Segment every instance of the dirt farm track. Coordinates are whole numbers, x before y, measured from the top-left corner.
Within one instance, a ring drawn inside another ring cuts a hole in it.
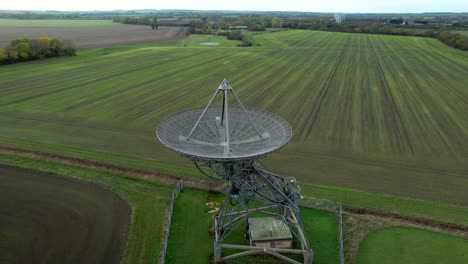
[[[131,44],[137,44],[167,40],[176,40],[185,38],[187,34],[187,29],[182,27],[160,27],[156,30],[152,30],[150,26],[130,25],[125,25],[118,24],[110,26],[82,27],[11,27],[0,27],[0,47],[6,46],[12,39],[19,38],[35,38],[45,36],[67,40],[72,40],[79,49],[89,49],[102,47],[119,46]]]

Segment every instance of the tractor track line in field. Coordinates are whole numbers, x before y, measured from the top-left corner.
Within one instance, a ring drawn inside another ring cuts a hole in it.
[[[290,68],[293,68],[289,65],[282,65],[277,68],[273,70],[271,74],[269,74],[269,78],[265,78],[260,82],[256,83],[256,89],[248,96],[251,98],[263,98],[263,96],[258,95],[261,94],[266,88],[270,88],[267,85],[273,82],[284,75]]]
[[[443,83],[439,81],[439,79],[434,72],[430,70],[424,62],[419,59],[413,54],[411,53],[406,56],[412,62],[408,65],[401,65],[400,67],[404,67],[406,66],[405,71],[414,72],[420,72],[424,76],[426,75],[434,77],[434,82],[441,86],[442,88],[446,89],[446,91],[440,90],[435,90],[433,91],[435,94],[429,92],[423,97],[420,96],[411,89],[409,91],[414,100],[420,104],[417,107],[425,107],[430,108],[427,102],[422,100],[422,98],[430,98],[437,97],[441,96],[447,91],[463,102],[465,101],[458,97],[457,93],[453,93],[449,87]],[[427,116],[428,120],[424,120],[422,125],[418,123],[423,119],[414,108],[415,108],[413,101],[409,100],[409,96],[403,96],[403,100],[404,100],[410,112],[415,119],[415,121],[420,126],[418,126],[420,130],[424,130],[427,126],[427,123],[431,123],[434,128],[440,127],[439,123],[428,115]],[[447,150],[449,150],[452,155],[456,157],[453,147],[451,145],[449,140],[447,140],[448,135],[444,133],[443,134],[444,130],[436,129],[438,135],[440,139],[445,145]],[[447,121],[450,121],[454,124],[458,125],[451,115],[447,117]],[[396,52],[391,46],[386,44],[383,45],[386,45],[388,50],[393,50]],[[395,61],[394,65],[398,65],[399,61]],[[431,145],[431,142],[426,142],[427,145]]]
[[[468,175],[465,175],[462,171],[458,172],[450,171],[451,172],[435,169],[427,169],[392,163],[373,161],[348,157],[337,157],[329,155],[313,153],[283,151],[281,153],[289,156],[316,157],[323,158],[336,161],[358,163],[368,165],[402,169],[421,172],[432,173],[439,173],[466,179]],[[123,133],[133,135],[144,136],[152,138],[156,135],[152,132],[146,132],[138,130],[134,130],[99,126],[83,123],[71,122],[52,120],[38,118],[24,117],[0,112],[3,116],[7,116],[11,118],[55,124],[77,127]]]
[[[310,134],[315,125],[319,113],[326,96],[330,87],[331,82],[335,76],[335,75],[343,57],[346,49],[350,41],[350,37],[349,35],[346,42],[342,47],[330,74],[329,75],[325,83],[320,90],[318,98],[318,102],[311,108],[311,110],[307,116],[309,117],[312,116],[311,122],[305,122],[303,126],[301,127],[300,131],[306,131],[305,138],[307,138]],[[307,125],[307,130],[306,128]]]
[[[383,112],[387,114],[387,118],[390,122],[390,127],[387,129],[396,131],[395,135],[396,134],[399,140],[393,143],[397,146],[399,152],[404,152],[402,148],[405,144],[409,146],[410,152],[414,154],[414,149],[411,143],[411,141],[404,126],[404,122],[403,121],[394,97],[389,86],[380,62],[377,55],[375,47],[371,39],[370,41],[369,39],[370,49],[372,52],[372,56],[374,60],[374,63],[379,73],[380,77],[379,79],[381,84],[384,97],[384,101],[386,106],[386,111]],[[403,142],[403,145],[399,143],[397,142]]]
[[[136,114],[133,119],[138,119],[146,115],[151,112],[155,111],[171,103],[191,94],[197,91],[202,88],[206,85],[213,83],[213,84],[219,81],[220,80],[209,80],[197,85],[191,89],[187,92],[175,97],[174,97],[167,101],[149,108],[143,110]],[[236,73],[251,67],[255,64],[256,60],[252,60],[239,66],[236,70],[232,71],[227,74],[227,77],[231,76]]]
[[[149,136],[154,137],[155,135],[154,133],[144,132],[145,131],[126,129],[101,126],[94,125],[84,122],[73,122],[54,120],[43,118],[31,117],[16,115],[10,113],[0,112],[1,115],[7,117],[22,120],[35,121],[45,123],[62,125],[85,128],[102,130],[114,132],[119,132],[128,134],[132,135]]]
[[[422,72],[421,76],[427,75],[432,77],[431,82],[434,82],[446,89],[447,91],[458,99],[465,104],[468,104],[468,100],[462,95],[455,91],[449,86],[444,82],[440,81],[440,76],[438,76],[434,70],[427,66],[429,62],[423,61],[414,53],[405,54],[407,60],[411,62],[408,67],[412,69],[410,72],[414,72],[418,71],[418,70]],[[388,50],[393,50],[396,55],[398,51],[391,45],[385,44]],[[417,54],[421,56],[425,56],[427,54]]]
[[[258,60],[253,59],[255,60],[251,60],[239,66],[234,70],[229,72],[227,75],[227,77],[232,76],[232,75],[237,73],[241,71],[240,70],[244,68],[248,68],[254,65],[252,64]],[[132,101],[139,100],[143,100],[148,98],[148,94],[151,94],[147,92],[147,93],[141,95],[136,98],[132,98]],[[142,104],[140,105],[145,105],[147,101],[153,102],[152,101],[151,99],[149,100],[139,102]],[[278,53],[274,51],[272,52],[267,53],[267,55],[271,54],[275,54]],[[166,101],[163,101],[165,106],[166,105],[167,105]],[[227,58],[231,58],[231,56],[227,57]],[[226,58],[226,54],[225,56],[225,57],[222,58]],[[140,116],[136,117],[139,118],[140,118]],[[198,68],[200,67],[195,67]],[[225,76],[226,78],[226,75],[224,75]],[[147,109],[150,107],[146,108]],[[155,110],[151,111],[152,112]],[[137,115],[139,114],[138,112]]]
[[[64,109],[64,111],[70,111],[75,110],[80,108],[100,101],[132,90],[137,89],[148,84],[154,83],[171,77],[181,72],[187,71],[195,67],[191,64],[190,66],[178,69],[178,71],[173,71],[165,75],[150,79],[144,82],[138,83],[137,85],[109,93],[103,95],[84,102],[82,103],[70,106]],[[197,65],[198,66],[208,64],[220,59],[221,58],[227,58],[223,55],[207,61]],[[229,56],[233,57],[234,55]]]
[[[438,51],[430,49],[426,49],[426,52],[430,52],[429,53],[434,55],[434,57],[437,57],[440,61],[444,61],[448,63],[449,64],[454,65],[454,66],[459,68],[462,70],[466,71],[466,66],[462,65],[461,65],[457,62],[453,60],[450,60],[447,58],[448,57],[443,55]]]
[[[290,64],[283,64],[278,66],[278,68],[270,69],[272,73],[268,74],[268,78],[263,78],[255,84],[256,89],[251,92],[244,100],[248,102],[250,98],[265,98],[269,96],[264,93],[268,93],[271,86],[270,84],[274,83],[279,79],[284,78],[282,77],[291,71],[298,65],[299,65],[308,59],[306,56],[302,56],[302,50],[295,53],[288,54],[284,57],[289,57],[286,59],[294,62]]]
[[[302,86],[304,96],[302,101],[307,105],[311,100],[312,102],[315,94],[313,91],[306,90],[311,86],[313,82],[317,81],[308,77],[312,74],[317,75],[322,71],[325,66],[319,67],[314,65],[313,64],[314,70],[311,72],[305,70],[299,78],[300,82],[299,86]],[[303,116],[310,116],[310,111],[306,107],[302,107],[299,111],[297,115],[292,120],[293,123],[297,122],[300,123]],[[319,52],[317,57],[312,57],[314,62],[321,62],[325,59],[328,54],[325,52]],[[302,137],[303,132],[307,122],[307,119],[304,120],[306,121],[302,124],[298,134]]]
[[[449,93],[453,95],[462,102],[466,105],[468,105],[468,100],[462,95],[455,91],[445,83],[441,81],[434,71],[429,68],[426,63],[423,62],[419,59],[413,54],[411,53],[407,55],[414,60],[412,61],[416,62],[417,66],[423,71],[433,78],[432,82],[433,81],[439,85],[445,88]]]
[[[292,42],[287,45],[297,47],[300,46],[305,46],[304,44],[308,42],[311,39],[315,37],[315,34],[310,34],[308,37],[304,38],[297,39],[296,41],[290,41]]]
[[[150,90],[140,94],[137,96],[130,99],[127,103],[133,103],[137,102],[141,106],[142,110],[136,109],[137,113],[128,113],[132,116],[139,115],[143,111],[147,110],[150,108],[154,107],[154,100],[151,96],[154,92]],[[195,75],[199,75],[200,68],[203,69],[201,66],[208,65],[210,63],[206,62],[196,64],[196,66],[187,67],[188,71],[177,70],[169,76],[175,76],[181,73],[188,75],[192,73]],[[174,96],[168,96],[168,93],[164,93],[160,98],[161,102],[163,102],[166,106],[166,100],[171,100]],[[229,59],[236,56],[234,55],[225,55],[218,58],[214,58],[211,62],[220,61],[220,58]],[[176,87],[184,87],[187,85],[184,83],[180,84],[179,82],[174,82],[172,85]],[[190,72],[190,70],[194,70],[194,72]],[[217,70],[221,68],[219,66]],[[140,116],[136,117],[139,118]]]
[[[290,72],[295,70],[298,65],[304,65],[304,62],[310,59],[306,56],[303,56],[303,51],[299,51],[288,56],[288,60],[293,62],[289,64],[285,64],[281,65],[279,69],[275,70],[270,76],[269,78],[265,78],[263,82],[258,83],[257,88],[254,92],[250,97],[257,98],[266,98],[271,91],[270,89],[274,83],[279,79],[281,79]]]
[[[57,93],[68,90],[74,89],[81,86],[91,84],[100,81],[105,81],[122,75],[122,73],[119,73],[101,78],[97,80],[92,80],[77,84],[68,87],[62,88],[56,90],[45,92],[35,95],[15,100],[11,102],[5,104],[3,105],[8,105],[22,103],[31,100]],[[141,71],[141,70],[150,67],[147,65],[140,68],[130,70],[125,72],[125,74],[130,74],[134,72]],[[208,51],[198,53],[189,55],[189,56],[183,57],[180,59],[184,59],[199,55],[205,53],[210,52]],[[163,65],[172,62],[171,60],[160,63],[152,64],[151,67],[153,67]]]
[[[65,72],[70,76],[78,77],[81,79],[87,79],[90,75],[90,68],[82,65],[82,66],[76,68],[70,69]],[[61,70],[47,77],[48,80],[59,80],[57,81],[52,81],[47,83],[43,86],[39,86],[36,88],[42,88],[47,87],[54,86],[63,82],[62,78],[65,73]],[[38,77],[43,77],[41,76],[34,76],[33,80],[25,83],[21,83],[23,90],[30,89],[29,84],[35,84],[43,80],[43,78],[35,78]],[[97,63],[93,63],[91,68],[106,68],[110,71],[112,69],[108,67],[109,61],[100,61]],[[2,93],[6,92],[7,93],[13,91],[17,92],[19,87],[6,83],[4,88],[0,89]],[[161,52],[161,54],[156,55],[153,57],[157,58],[177,53],[177,51],[170,51],[166,52]],[[125,64],[128,66],[128,61],[119,61],[111,66],[118,68]],[[139,58],[148,59],[148,56],[142,56],[134,56],[131,60],[136,62],[135,64],[140,63]],[[13,83],[17,82],[15,80]],[[93,74],[91,71],[91,75]]]
[[[187,92],[181,94],[175,97],[174,97],[167,101],[162,103],[143,110],[137,113],[132,119],[133,120],[139,119],[140,118],[156,110],[182,98],[189,95],[194,93],[202,88],[206,85],[211,84],[216,85],[214,84],[220,80],[209,80],[201,83],[193,87]]]

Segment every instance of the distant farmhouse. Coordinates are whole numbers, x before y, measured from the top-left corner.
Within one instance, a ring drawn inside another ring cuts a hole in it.
[[[231,29],[244,30],[248,30],[248,27],[246,26],[230,26],[229,29],[230,29],[233,30]]]

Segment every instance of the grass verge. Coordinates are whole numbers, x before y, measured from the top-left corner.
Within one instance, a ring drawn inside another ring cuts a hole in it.
[[[404,216],[431,219],[439,221],[465,225],[468,225],[468,208],[449,204],[435,202],[374,193],[352,189],[338,187],[317,185],[300,182],[303,195],[312,197],[340,202],[346,207],[355,208],[362,208],[398,214]],[[154,172],[182,177],[186,177],[207,180],[207,178],[200,174],[191,164],[183,165],[155,160],[115,154],[71,147],[41,143],[36,143],[15,139],[0,137],[0,146],[4,146],[16,148],[23,148],[36,151],[42,151],[46,149],[48,153],[76,158],[80,158],[99,162],[112,164]]]
[[[408,198],[366,192],[358,190],[343,188],[328,186],[324,186],[301,183],[302,194],[308,196],[340,202],[346,207],[359,208],[365,208],[382,212],[389,212],[404,216],[426,218],[444,222],[448,222],[465,225],[468,225],[468,208],[460,206]]]
[[[346,263],[351,264],[356,263],[358,254],[360,250],[361,242],[365,240],[370,235],[381,230],[391,228],[404,227],[413,230],[423,230],[454,237],[455,238],[468,238],[468,229],[463,230],[457,229],[453,229],[442,226],[431,226],[418,223],[413,221],[409,221],[399,218],[385,217],[374,215],[359,215],[346,213],[344,224],[345,226],[344,232],[345,242],[345,251]],[[432,243],[431,241],[427,241],[424,243]]]
[[[389,263],[409,263],[413,264],[426,263],[453,264],[459,264],[468,263],[468,240],[430,231],[399,227],[393,227],[380,230],[369,235],[362,241],[359,251],[358,259],[357,263],[361,264],[376,263],[384,264]]]

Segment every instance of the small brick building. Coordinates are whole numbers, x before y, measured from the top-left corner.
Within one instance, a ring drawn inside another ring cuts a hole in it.
[[[251,247],[252,246],[275,248],[281,248],[288,249],[292,248],[293,241],[293,237],[288,227],[282,220],[275,217],[257,217],[253,218],[248,218],[248,233]]]

